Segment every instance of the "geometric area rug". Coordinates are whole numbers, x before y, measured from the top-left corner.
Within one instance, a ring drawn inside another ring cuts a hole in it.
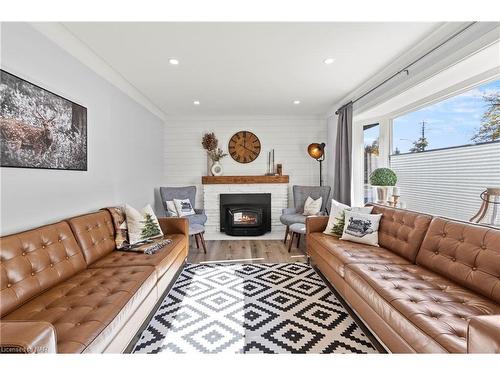
[[[365,335],[313,268],[303,263],[255,264],[222,264],[188,264],[178,278],[135,345],[132,353],[333,353],[377,353]]]

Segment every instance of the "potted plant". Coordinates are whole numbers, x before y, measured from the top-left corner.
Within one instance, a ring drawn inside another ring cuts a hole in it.
[[[397,177],[394,171],[388,168],[377,168],[370,174],[369,180],[371,185],[377,187],[377,203],[382,204],[387,204],[388,200],[388,195],[389,187],[395,186],[397,182]]]
[[[227,155],[227,153],[224,153],[222,149],[218,148],[218,141],[214,133],[211,133],[205,133],[202,138],[202,144],[203,148],[207,151],[208,160],[212,161],[211,165],[207,165],[207,174],[210,172],[213,176],[218,176],[222,175],[223,170],[219,160]]]

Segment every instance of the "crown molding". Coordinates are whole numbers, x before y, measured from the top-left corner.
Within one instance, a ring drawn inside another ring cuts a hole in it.
[[[166,120],[166,114],[161,110],[147,97],[127,80],[89,47],[66,28],[65,26],[58,22],[30,22],[29,24],[38,31],[92,70],[97,74],[109,82],[153,114],[162,120]]]

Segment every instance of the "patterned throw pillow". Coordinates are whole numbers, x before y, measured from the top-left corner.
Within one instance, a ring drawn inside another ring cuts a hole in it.
[[[134,208],[127,204],[125,204],[125,210],[128,229],[129,241],[131,245],[152,238],[163,236],[159,223],[150,204],[143,208],[140,212]]]
[[[345,224],[343,233],[340,239],[374,246],[378,246],[378,233],[379,225],[382,214],[365,214],[357,212],[351,212],[345,209]]]
[[[189,199],[174,199],[175,208],[176,208],[178,215],[178,216],[182,217],[195,214],[195,212],[193,208]]]
[[[348,210],[353,212],[357,212],[370,214],[374,208],[370,206],[366,207],[350,207],[337,201],[332,198],[332,201],[328,223],[324,232],[324,234],[331,235],[337,237],[341,237],[343,233],[345,222],[345,211]]]
[[[128,228],[125,213],[121,207],[108,207],[105,209],[110,212],[113,222],[115,234],[115,239],[116,249],[121,249],[128,245]]]
[[[320,213],[322,204],[322,197],[319,197],[319,198],[315,200],[309,196],[306,200],[304,206],[304,210],[303,215],[305,216],[316,215]]]
[[[171,201],[166,201],[167,210],[170,216],[173,217],[177,217],[179,216],[177,211],[173,200]]]

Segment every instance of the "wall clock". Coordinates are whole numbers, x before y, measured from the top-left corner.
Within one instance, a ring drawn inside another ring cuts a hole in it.
[[[247,131],[239,131],[232,136],[229,141],[228,148],[230,154],[232,158],[236,161],[240,163],[249,163],[255,160],[258,156],[260,152],[261,148],[260,140],[256,135],[251,132]]]

